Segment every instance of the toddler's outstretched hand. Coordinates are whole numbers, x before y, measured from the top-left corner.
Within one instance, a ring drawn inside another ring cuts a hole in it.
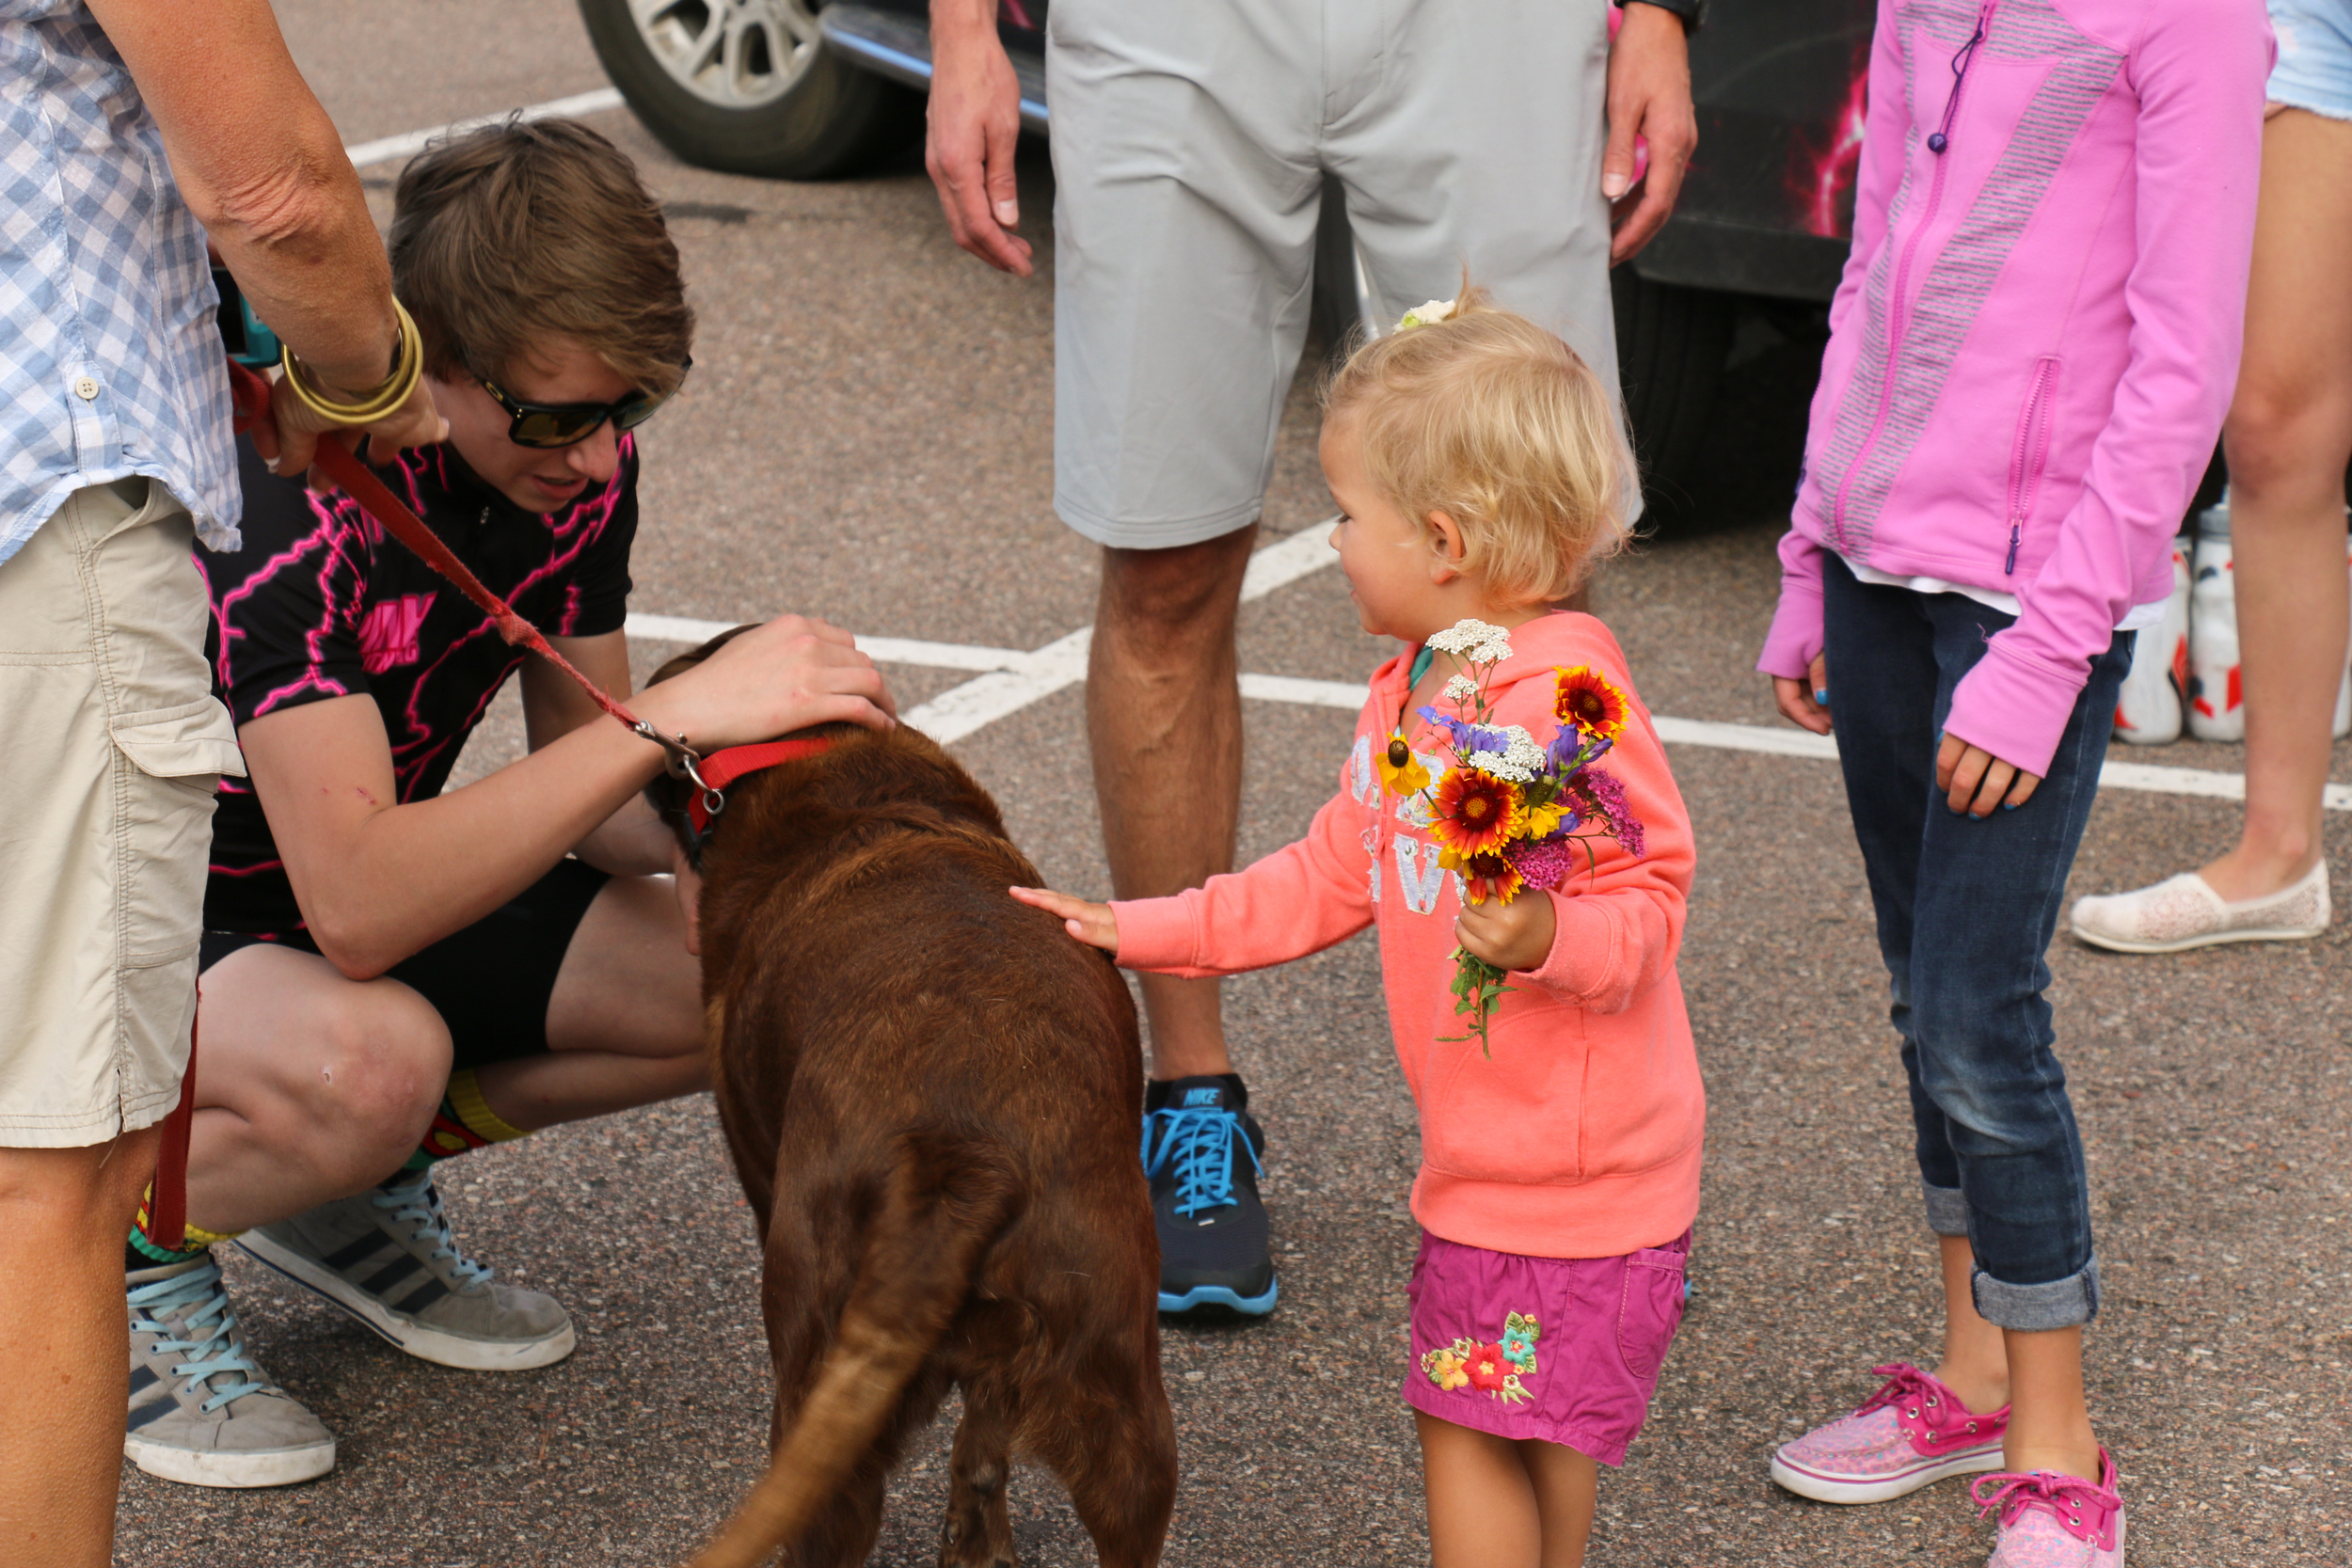
[[[1464,905],[1454,926],[1456,939],[1461,947],[1482,960],[1506,971],[1533,971],[1541,967],[1549,956],[1556,934],[1556,912],[1550,896],[1537,890],[1526,890],[1506,905],[1498,900]]]
[[[1120,943],[1115,914],[1107,904],[1087,901],[1049,890],[1015,886],[1009,890],[1016,900],[1061,917],[1070,935],[1082,942],[1115,954]]]

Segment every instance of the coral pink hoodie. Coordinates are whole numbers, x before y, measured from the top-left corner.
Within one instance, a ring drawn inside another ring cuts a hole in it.
[[[1836,299],[1790,533],[1782,542],[1782,599],[1758,668],[1799,679],[1822,645],[1821,551],[1901,577],[1927,577],[2016,596],[2023,611],[1957,686],[1947,731],[2037,775],[2046,768],[2096,655],[2130,609],[2169,594],[2169,542],[2207,461],[2233,391],[2240,353],[2271,39],[2262,0],[1880,0],[1851,254]]]
[[[1446,1240],[1509,1253],[1555,1258],[1610,1258],[1674,1241],[1696,1214],[1705,1098],[1675,961],[1695,856],[1688,816],[1613,637],[1591,616],[1558,612],[1513,629],[1514,656],[1496,669],[1488,688],[1496,722],[1550,736],[1555,667],[1595,666],[1629,696],[1633,716],[1601,766],[1618,777],[1647,841],[1638,860],[1606,838],[1594,840],[1597,870],[1551,895],[1557,914],[1557,938],[1541,970],[1514,976],[1490,1022],[1491,1058],[1467,1034],[1449,990],[1460,881],[1440,868],[1424,802],[1386,795],[1375,764],[1407,695],[1406,655],[1376,670],[1338,794],[1319,811],[1306,837],[1248,868],[1171,898],[1115,902],[1122,966],[1195,976],[1237,973],[1303,958],[1376,923],[1394,1045],[1422,1117],[1422,1163],[1412,1198],[1422,1227]],[[1410,715],[1406,732],[1434,783],[1443,770],[1436,738]]]

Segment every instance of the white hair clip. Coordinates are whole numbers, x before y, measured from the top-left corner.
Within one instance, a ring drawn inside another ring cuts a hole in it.
[[[1431,300],[1410,309],[1399,320],[1396,330],[1401,331],[1443,322],[1453,318],[1457,300]]]

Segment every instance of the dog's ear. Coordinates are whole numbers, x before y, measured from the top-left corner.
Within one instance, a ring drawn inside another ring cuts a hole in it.
[[[666,771],[656,776],[643,793],[654,811],[671,829],[691,861],[698,863],[699,857],[690,833],[686,814],[687,803],[692,786],[687,780],[673,778]],[[700,664],[727,641],[755,628],[755,623],[731,628],[696,648],[667,660],[656,672],[650,684],[656,686],[681,674]]]

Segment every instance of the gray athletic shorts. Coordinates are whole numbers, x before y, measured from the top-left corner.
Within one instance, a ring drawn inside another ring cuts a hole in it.
[[[1163,549],[1213,538],[1255,521],[1271,471],[1277,425],[1308,329],[1314,235],[1323,180],[1339,180],[1382,317],[1456,293],[1463,262],[1500,303],[1554,329],[1612,382],[1616,365],[1608,281],[1609,214],[1599,189],[1608,40],[1606,0],[1055,0],[1047,18],[1047,74],[1056,177],[1056,510],[1074,530],[1107,546]]]

